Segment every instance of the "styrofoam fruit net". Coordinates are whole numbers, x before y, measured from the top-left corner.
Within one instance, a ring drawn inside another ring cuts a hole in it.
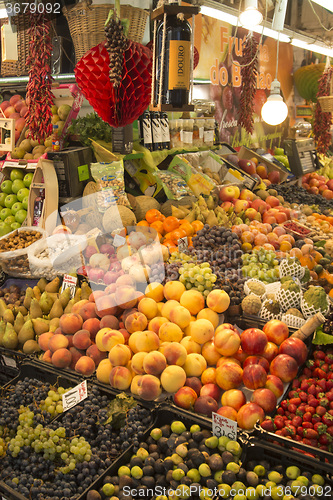
[[[290,314],[282,314],[281,321],[282,321],[287,324],[288,327],[297,328],[299,329],[300,328],[305,324],[306,320]]]
[[[264,292],[261,296],[257,294],[249,288],[248,284],[253,283],[258,283],[264,287],[266,289],[265,285],[259,280],[253,278],[248,280],[244,283],[244,291],[246,295],[254,294],[255,295],[259,296],[261,299],[264,298],[265,294]]]
[[[265,300],[259,312],[259,317],[267,321],[269,321],[273,319],[278,319],[279,321],[281,317],[281,313],[277,314],[275,314],[269,311],[265,306],[269,301]]]
[[[299,262],[295,258],[295,261],[291,263],[290,259],[283,259],[279,267],[280,277],[281,278],[286,276],[290,276],[301,279],[303,278],[305,272],[305,268],[302,267]]]
[[[266,295],[271,294],[272,294],[276,295],[281,286],[281,282],[280,281],[276,281],[278,282],[270,283],[265,285],[266,289]]]
[[[286,311],[291,308],[299,308],[302,294],[301,289],[301,284],[298,279],[294,279],[295,283],[299,286],[300,290],[299,292],[292,291],[283,289],[281,285],[280,289],[277,291],[276,295],[276,299],[279,303],[282,311]]]
[[[328,312],[329,308],[329,304],[327,301],[327,305],[326,309],[318,308],[317,309],[313,306],[308,305],[304,300],[303,296],[302,295],[301,302],[301,309],[303,316],[307,319],[312,317],[319,312],[320,312],[325,315]]]

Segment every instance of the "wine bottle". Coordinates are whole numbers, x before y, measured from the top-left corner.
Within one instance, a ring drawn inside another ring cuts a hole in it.
[[[162,142],[162,133],[160,116],[159,112],[155,111],[150,113],[151,115],[152,136],[153,140],[153,150],[161,150],[163,149]]]
[[[170,149],[170,133],[168,116],[166,112],[161,112],[160,115],[161,124],[162,136],[162,145],[163,149]]]
[[[165,45],[164,64],[162,87],[162,104],[169,104],[176,108],[180,108],[188,104],[190,83],[190,59],[191,37],[191,27],[188,21],[176,15],[168,15],[166,21]],[[156,92],[156,101],[159,102],[160,78],[162,59],[163,36],[164,28],[163,20],[159,25],[157,31]],[[173,4],[179,2],[169,2]]]
[[[140,134],[143,146],[147,148],[148,150],[152,151],[153,149],[152,130],[150,113],[147,110],[141,115],[140,120]]]

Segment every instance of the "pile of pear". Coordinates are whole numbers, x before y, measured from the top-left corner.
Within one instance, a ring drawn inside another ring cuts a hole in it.
[[[88,284],[83,282],[81,288],[77,287],[74,298],[71,298],[71,294],[70,287],[61,292],[61,287],[60,278],[56,277],[52,281],[48,282],[45,278],[41,278],[33,288],[29,287],[26,290],[23,305],[11,307],[7,306],[3,299],[0,299],[0,346],[9,349],[22,351],[26,354],[30,354],[37,353],[41,350],[38,344],[38,338],[42,333],[49,332],[55,332],[59,325],[59,320],[63,313],[70,313],[74,304],[80,300],[84,299],[88,299],[92,291]]]

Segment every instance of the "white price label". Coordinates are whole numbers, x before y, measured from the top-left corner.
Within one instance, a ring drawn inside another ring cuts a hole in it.
[[[188,240],[187,236],[179,239],[178,240],[178,251],[180,252],[184,252],[188,250]]]
[[[75,387],[69,391],[62,395],[62,399],[63,409],[64,412],[75,406],[81,402],[82,400],[86,399],[88,395],[87,392],[87,381],[85,380],[79,384]]]
[[[71,294],[71,298],[74,298],[76,289],[77,281],[77,277],[65,274],[63,278],[63,279],[61,291],[62,293],[65,289],[70,288]]]
[[[6,356],[3,356],[3,359],[6,365],[6,366],[11,367],[17,368],[17,364],[15,360]]]
[[[232,440],[237,440],[237,422],[234,421],[218,414],[213,412],[212,415],[212,431],[215,436],[219,438],[225,436]]]
[[[126,243],[126,239],[122,236],[118,234],[117,233],[114,237],[113,244],[116,248],[117,247],[124,245]]]

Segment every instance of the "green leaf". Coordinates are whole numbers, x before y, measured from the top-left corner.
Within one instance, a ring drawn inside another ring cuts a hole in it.
[[[126,417],[129,410],[137,405],[137,401],[132,397],[127,396],[125,393],[120,393],[122,394],[117,395],[115,399],[110,402],[107,409],[107,413],[108,417],[106,421],[100,423],[104,425],[111,423],[114,429],[119,429],[125,426],[126,421]]]
[[[314,336],[312,343],[316,345],[320,345],[333,344],[333,335],[328,334],[324,333],[321,329],[317,329]]]
[[[126,38],[128,36],[129,28],[130,24],[129,19],[125,18],[126,19],[121,19],[121,24],[123,28],[123,31]]]

